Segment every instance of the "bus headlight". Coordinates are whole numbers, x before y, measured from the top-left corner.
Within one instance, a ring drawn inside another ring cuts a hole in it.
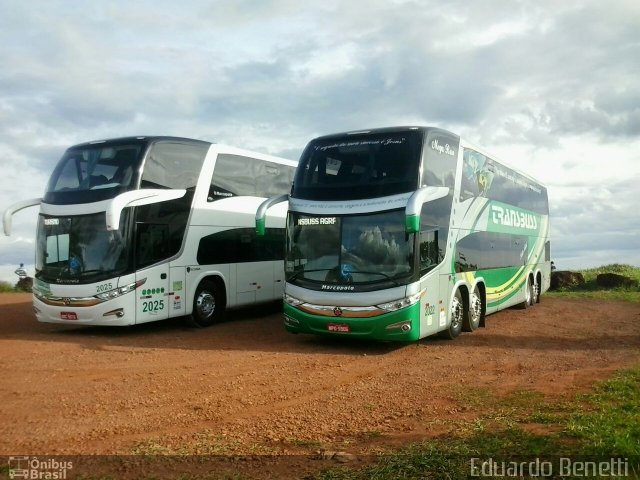
[[[381,304],[375,306],[387,312],[393,312],[410,306],[418,302],[426,290],[422,290],[415,294],[408,296],[404,298]]]
[[[146,282],[146,278],[145,278],[128,285],[107,291],[96,295],[95,297],[100,299],[104,301],[113,299],[128,293],[135,290]]]
[[[285,293],[283,297],[284,302],[292,306],[297,306],[305,302],[289,295]]]

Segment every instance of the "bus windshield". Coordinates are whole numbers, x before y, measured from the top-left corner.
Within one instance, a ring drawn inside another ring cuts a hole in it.
[[[106,231],[105,212],[93,214],[73,216],[59,216],[55,217],[40,215],[38,221],[36,257],[36,277],[47,282],[80,284],[95,282],[122,274],[127,268],[129,251],[128,247],[129,223],[128,219],[131,209],[127,209],[122,213],[120,230]]]
[[[143,144],[128,143],[124,144],[105,143],[80,147],[75,147],[66,151],[54,170],[47,186],[44,202],[49,203],[64,204],[93,202],[108,199],[133,188],[136,183],[142,155],[144,153]]]
[[[404,223],[404,210],[363,215],[345,216],[313,216],[291,212],[288,219],[285,271],[288,282],[311,288],[334,290],[337,285],[383,288],[405,284],[411,279],[413,271],[414,236],[405,234]]]
[[[422,133],[419,129],[395,132],[381,132],[372,134],[336,136],[320,138],[311,142],[304,151],[297,170],[292,193],[292,197],[316,200],[344,200],[380,197],[413,191],[418,188],[420,163],[422,144]]]

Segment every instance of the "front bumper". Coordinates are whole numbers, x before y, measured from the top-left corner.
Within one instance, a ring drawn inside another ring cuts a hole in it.
[[[338,336],[386,341],[415,341],[419,339],[420,302],[396,311],[373,316],[359,318],[338,316],[314,315],[301,310],[284,302],[285,329],[292,333],[302,333],[333,336]],[[329,331],[330,325],[347,325],[349,331]]]

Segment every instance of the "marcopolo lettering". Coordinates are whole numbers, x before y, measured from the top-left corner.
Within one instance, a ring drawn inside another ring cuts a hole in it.
[[[335,291],[339,292],[340,291],[354,291],[355,287],[354,286],[346,285],[329,285],[323,284],[321,287],[322,290]]]

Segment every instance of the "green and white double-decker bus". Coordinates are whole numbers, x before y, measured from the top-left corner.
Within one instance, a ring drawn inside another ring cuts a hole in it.
[[[550,252],[547,189],[531,177],[501,163],[483,149],[446,130],[424,127],[398,127],[335,134],[312,139],[301,156],[290,195],[274,196],[262,204],[255,215],[258,234],[264,229],[267,208],[288,200],[288,214],[286,230],[284,311],[285,327],[289,332],[347,336],[380,340],[412,341],[438,333],[450,339],[484,325],[486,315],[517,304],[525,308],[537,303],[550,284]]]

